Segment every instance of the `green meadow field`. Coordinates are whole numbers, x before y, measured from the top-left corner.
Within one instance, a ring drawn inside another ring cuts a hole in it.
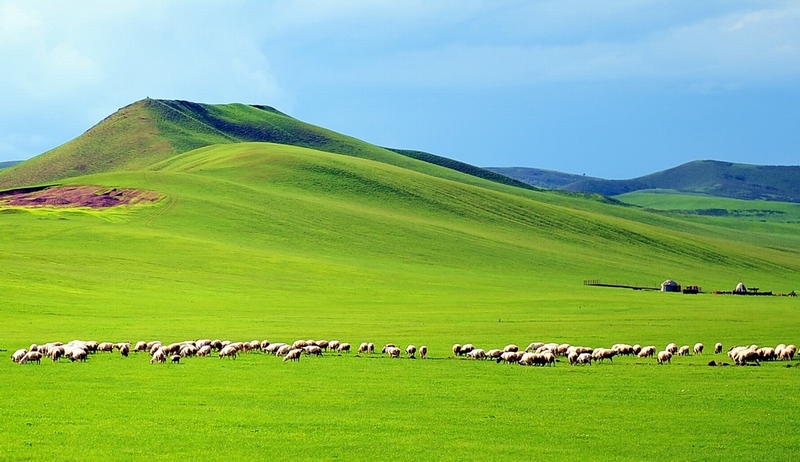
[[[257,142],[204,146],[141,168],[69,178],[59,183],[147,189],[163,195],[161,201],[102,210],[0,207],[0,318],[0,348],[6,350],[0,363],[0,460],[792,460],[800,449],[800,368],[797,362],[765,362],[759,367],[708,367],[709,360],[732,362],[711,352],[714,342],[732,345],[798,343],[798,298],[675,294],[584,286],[586,278],[655,287],[668,277],[710,290],[730,290],[740,281],[782,294],[798,289],[800,239],[796,224],[657,213],[584,196],[527,190],[481,180],[383,151],[380,159],[340,155],[302,147]],[[427,360],[330,353],[289,364],[264,353],[241,354],[237,360],[189,357],[176,364],[151,365],[147,353],[96,353],[85,363],[16,364],[7,359],[14,350],[36,343],[71,340],[176,342],[200,338],[289,342],[299,339],[336,339],[356,345],[363,342],[427,345]],[[706,354],[673,358],[671,365],[656,365],[656,360],[620,357],[601,364],[573,368],[563,359],[553,367],[526,367],[452,357],[453,343],[471,343],[486,349],[534,341],[603,347],[622,342],[653,345],[706,343]]]

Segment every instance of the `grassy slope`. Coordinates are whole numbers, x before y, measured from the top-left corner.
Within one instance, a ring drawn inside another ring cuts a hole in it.
[[[484,184],[485,182],[431,164],[449,163],[455,169],[502,183],[514,182],[509,179],[478,168],[428,154],[422,163],[410,151],[403,155],[333,131],[302,122],[267,106],[253,106],[241,104],[210,105],[182,101],[145,99],[124,107],[72,141],[0,173],[0,189],[52,183],[74,176],[117,171],[136,171],[178,154],[208,145],[257,141],[292,145],[374,160],[413,170],[466,182]]]
[[[596,289],[580,285],[587,276],[653,283],[668,277],[725,289],[744,275],[764,289],[792,290],[800,243],[766,229],[732,230],[577,198],[499,187],[479,187],[367,160],[278,145],[241,144],[206,148],[169,159],[146,171],[98,175],[71,181],[155,189],[170,195],[162,204],[111,211],[6,211],[0,214],[0,230],[3,234],[0,347],[11,349],[55,339],[137,340],[159,338],[168,342],[197,337],[286,340],[336,337],[356,344],[361,341],[427,344],[434,359],[446,358],[454,341],[492,347],[541,339],[607,346],[618,341],[662,345],[669,341],[773,344],[798,340],[791,322],[798,302],[787,298],[724,298]],[[662,369],[647,361],[626,360],[591,368],[527,369],[456,360],[413,361],[331,356],[288,366],[271,357],[248,355],[234,363],[195,357],[178,366],[152,367],[144,357],[97,356],[87,364],[20,366],[1,360],[0,458],[73,459],[145,458],[322,459],[529,459],[532,453],[550,460],[662,459],[779,460],[797,452],[799,443],[781,430],[797,424],[798,368],[706,368],[708,357],[682,358]],[[752,234],[779,242],[783,251],[734,239]]]

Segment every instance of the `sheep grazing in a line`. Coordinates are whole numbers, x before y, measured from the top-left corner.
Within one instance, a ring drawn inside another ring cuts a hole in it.
[[[677,352],[678,348],[677,344],[673,343],[671,343],[666,346],[665,351],[669,351],[670,353],[674,355]]]
[[[237,355],[237,351],[238,351],[234,346],[230,345],[229,345],[222,348],[219,353],[219,358],[221,359],[225,357],[230,357],[230,358],[235,360]]]
[[[338,352],[343,353],[343,352],[350,353],[351,344],[345,342],[340,344],[337,349]]]
[[[641,351],[637,354],[638,357],[643,358],[652,357],[655,355],[656,351],[656,347],[654,346],[644,346],[646,347],[642,347]]]
[[[778,358],[775,348],[767,347],[762,347],[757,350],[759,357],[760,361],[772,361]]]
[[[454,344],[452,348],[452,351],[454,356],[458,356],[460,355],[462,346],[459,344]]]
[[[672,352],[667,350],[658,353],[657,360],[660,365],[664,364],[666,362],[671,363]]]
[[[129,343],[125,343],[120,346],[119,349],[120,354],[124,357],[128,357],[130,350],[130,345]]]
[[[375,350],[375,344],[371,342],[369,342],[367,346],[367,352],[370,354],[374,354]]]
[[[65,352],[65,351],[64,347],[60,346],[50,348],[48,352],[48,356],[50,357],[53,362],[58,362],[59,359],[64,356]]]
[[[634,350],[632,345],[626,344],[614,344],[611,349],[616,352],[617,355],[624,355],[629,356],[634,354]]]
[[[322,350],[327,351],[328,351],[329,347],[329,342],[326,340],[317,340],[316,343],[316,345],[320,347]]]
[[[638,344],[634,344],[632,347],[633,351],[633,354],[638,356],[642,349],[642,346]]]
[[[467,356],[473,359],[481,360],[486,358],[486,354],[484,350],[480,348],[474,348]]]
[[[700,355],[703,353],[704,347],[703,343],[696,343],[693,348],[693,353],[696,355]]]
[[[782,347],[780,354],[778,355],[779,359],[791,361],[796,353],[797,347],[791,344],[783,348]]]
[[[88,356],[88,352],[81,348],[71,348],[68,358],[73,362],[77,361],[82,362],[86,362]],[[66,352],[65,355],[66,357]]]
[[[412,344],[408,345],[405,351],[407,355],[410,358],[415,358],[415,354],[417,350],[416,346]]]
[[[368,346],[369,346],[367,342],[362,342],[359,347],[357,351],[358,354],[366,353],[368,350]]]
[[[177,354],[173,355],[170,357],[172,363],[180,363],[181,357],[181,355]]]
[[[292,345],[292,349],[301,349],[307,346],[308,346],[308,342],[304,340],[296,340]]]
[[[576,359],[574,364],[586,364],[591,365],[592,361],[592,357],[591,353],[580,353]]]
[[[392,346],[391,347],[385,348],[385,352],[389,355],[390,358],[400,358],[401,352],[399,348]]]
[[[737,365],[745,365],[748,361],[760,366],[760,355],[758,351],[757,345],[752,345],[749,347],[734,347],[729,350],[728,355]]]
[[[340,342],[337,340],[331,340],[328,344],[328,348],[332,351],[338,351],[338,347],[340,346]]]
[[[548,351],[541,353],[521,352],[517,352],[518,362],[521,365],[529,365],[538,366],[555,365],[555,356],[552,351]]]
[[[197,353],[197,356],[205,357],[209,355],[211,351],[211,346],[209,345],[202,345],[204,346],[200,347]]]
[[[466,343],[468,344],[465,344],[461,347],[459,355],[461,356],[465,356],[466,355],[470,352],[474,350],[474,345],[470,343]]]
[[[422,345],[419,350],[420,358],[422,359],[426,359],[428,351],[427,346],[423,345]]]
[[[687,345],[683,345],[685,346],[682,346],[678,349],[677,354],[679,356],[687,356],[689,353],[689,346]]]
[[[284,344],[278,347],[274,354],[277,356],[284,356],[290,352],[292,350],[291,346],[292,345]],[[332,351],[335,351],[336,349],[331,348]],[[338,344],[337,347],[338,349]]]
[[[136,352],[143,352],[147,350],[147,343],[143,341],[140,341],[135,344],[133,351]]]
[[[719,342],[715,344],[714,350],[714,354],[720,354],[723,348],[723,347],[722,343],[719,343]]]
[[[504,352],[518,352],[519,348],[517,345],[513,344],[507,344],[503,349]],[[556,347],[557,349],[557,344]]]

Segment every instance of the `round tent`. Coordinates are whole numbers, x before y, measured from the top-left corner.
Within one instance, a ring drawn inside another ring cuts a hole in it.
[[[681,286],[675,281],[671,279],[668,279],[661,284],[661,291],[664,292],[680,292],[681,290]]]
[[[741,294],[743,294],[747,293],[747,290],[745,286],[742,282],[739,282],[734,290],[734,293]]]

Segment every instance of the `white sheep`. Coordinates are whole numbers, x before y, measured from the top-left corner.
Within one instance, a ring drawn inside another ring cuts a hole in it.
[[[696,343],[693,348],[693,353],[696,355],[700,355],[703,353],[704,347],[703,343]]]
[[[481,360],[486,358],[486,354],[484,350],[480,348],[474,348],[467,356],[473,359]]]
[[[677,344],[673,343],[670,343],[666,346],[665,351],[669,351],[671,354],[675,354],[677,352],[678,348]]]
[[[332,351],[337,351],[339,346],[340,346],[340,342],[337,340],[331,340],[328,344],[328,348]]]
[[[456,343],[456,344],[453,345],[452,350],[454,356],[458,356],[460,355],[462,346],[461,345]]]
[[[715,345],[714,350],[714,354],[718,354],[722,351],[723,347],[722,343],[717,342]]]
[[[508,344],[503,348],[503,352],[518,352],[519,348],[517,345],[513,344]],[[557,344],[556,347],[557,349]]]
[[[15,352],[11,357],[12,362],[19,363],[25,356],[28,352],[28,349],[20,349],[16,351]]]
[[[641,350],[637,355],[638,357],[643,358],[652,357],[654,356],[656,351],[656,347],[651,345],[650,346],[646,346],[641,348]]]
[[[465,344],[461,347],[459,355],[463,356],[466,355],[470,352],[475,348],[473,344],[470,343],[466,343],[468,344]]]
[[[97,347],[97,351],[106,352],[112,352],[114,348],[114,344],[110,342],[101,342]]]
[[[211,346],[209,345],[202,345],[204,346],[200,347],[197,353],[198,356],[205,357],[209,355],[211,351]]]
[[[386,348],[386,352],[389,356],[391,358],[400,358],[401,350],[398,348],[393,346],[391,347]]]
[[[366,342],[362,342],[359,347],[357,352],[360,354],[365,353],[368,351],[369,344]]]
[[[350,353],[351,344],[350,346],[350,344],[345,342],[346,343],[342,343],[338,346],[337,351],[341,353],[344,352]]]
[[[417,350],[416,346],[412,344],[411,344],[409,345],[408,345],[405,351],[407,355],[411,358],[414,358]]]
[[[230,357],[230,358],[235,360],[237,356],[238,351],[234,346],[229,344],[221,349],[219,352],[219,358],[221,359],[225,357]]]
[[[302,350],[300,349],[292,349],[283,357],[283,362],[292,361],[297,361],[299,362],[301,356]]]
[[[29,363],[34,363],[41,364],[42,353],[36,351],[28,351],[25,355],[19,362],[20,364]]]
[[[322,350],[319,346],[315,345],[308,345],[302,349],[308,355],[322,356]]]
[[[592,357],[591,353],[580,353],[576,359],[575,364],[586,364],[591,365],[592,361]]]
[[[375,350],[375,344],[371,342],[369,342],[367,346],[367,350],[368,354],[374,354]]]
[[[544,342],[532,342],[526,347],[525,351],[529,352],[533,352],[540,348],[540,347],[544,346]]]
[[[426,359],[428,351],[427,346],[423,345],[421,345],[419,350],[420,358],[422,359]]]
[[[677,354],[679,356],[687,356],[689,353],[689,346],[687,345],[683,345],[678,349]]]
[[[159,348],[152,354],[151,361],[150,359],[151,364],[161,363],[165,363],[166,361],[166,356],[165,351]]]
[[[667,362],[671,363],[672,352],[668,350],[666,350],[658,353],[657,358],[658,364],[663,364]]]
[[[496,359],[501,357],[504,352],[500,349],[491,349],[486,352],[486,357],[492,359]]]
[[[592,357],[594,361],[598,361],[602,363],[606,359],[613,363],[613,357],[618,354],[615,350],[604,348],[596,348],[592,353]]]

